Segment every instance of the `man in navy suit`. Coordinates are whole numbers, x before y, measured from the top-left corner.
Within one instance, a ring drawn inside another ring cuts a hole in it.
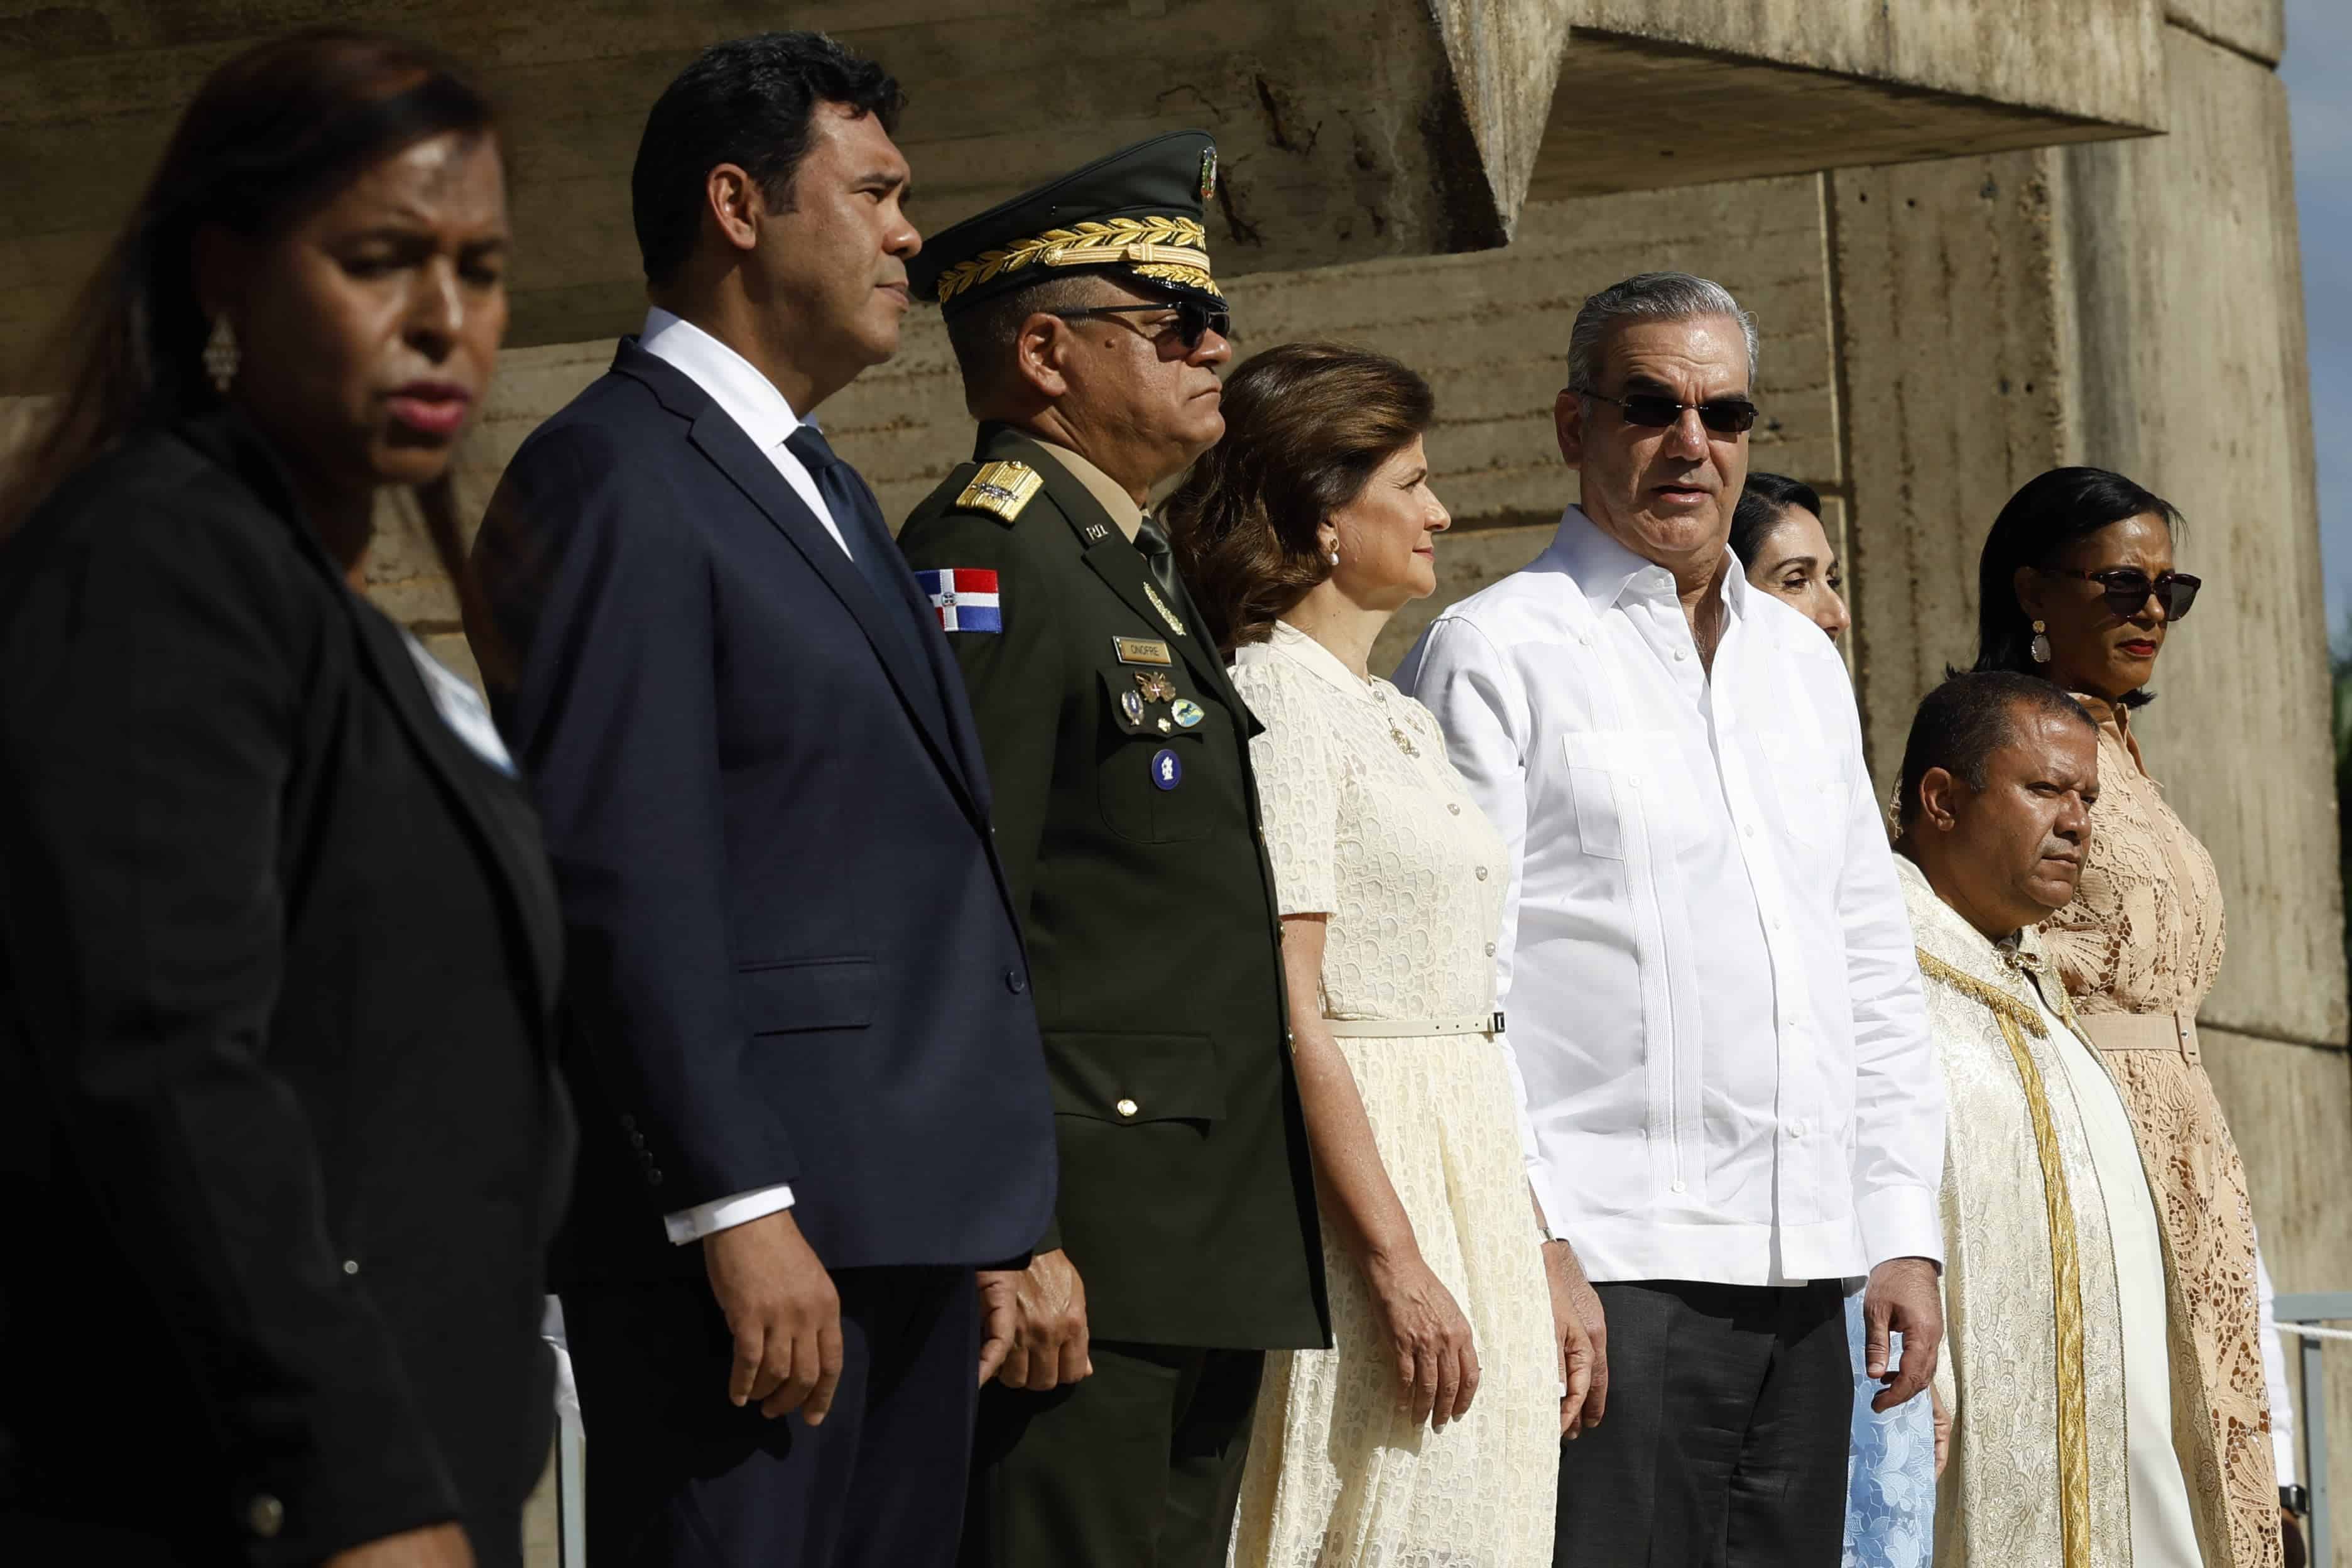
[[[713,47],[675,80],[650,113],[633,175],[633,211],[654,308],[604,375],[528,438],[505,474],[474,552],[482,606],[468,625],[501,727],[533,781],[570,926],[572,1074],[586,1131],[580,1187],[559,1273],[590,1440],[589,1532],[599,1564],[945,1564],[953,1559],[976,1393],[1003,1345],[982,1336],[974,1269],[1023,1259],[1047,1226],[1055,1194],[1055,1137],[1021,935],[992,841],[985,773],[955,664],[862,479],[833,454],[808,415],[897,345],[919,237],[899,210],[908,169],[890,136],[899,93],[882,70],[813,34],[770,34]]]

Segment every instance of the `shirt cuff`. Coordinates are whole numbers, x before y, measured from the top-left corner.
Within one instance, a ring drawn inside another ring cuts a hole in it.
[[[1925,1258],[1942,1268],[1944,1254],[1939,1212],[1939,1194],[1931,1187],[1898,1184],[1857,1194],[1855,1212],[1869,1268],[1892,1259],[1914,1257]]]
[[[668,1239],[673,1246],[685,1246],[709,1236],[793,1206],[794,1199],[790,1185],[779,1184],[738,1194],[664,1216]]]

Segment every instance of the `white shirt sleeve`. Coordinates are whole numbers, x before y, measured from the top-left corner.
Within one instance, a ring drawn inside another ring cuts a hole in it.
[[[795,1200],[789,1185],[778,1184],[735,1194],[665,1215],[665,1225],[670,1243],[680,1247],[793,1206]]]
[[[1397,671],[1394,683],[1435,715],[1445,737],[1447,754],[1477,805],[1505,842],[1509,870],[1496,952],[1496,995],[1507,1021],[1527,830],[1525,745],[1533,721],[1517,674],[1481,632],[1459,617],[1441,617],[1417,642]],[[1548,1237],[1566,1240],[1546,1190],[1522,1071],[1507,1030],[1498,1040],[1516,1097],[1524,1162]]]
[[[2274,1289],[2265,1262],[2258,1248],[2256,1259],[2256,1283],[2261,1345],[2267,1387],[2277,1479],[2282,1487],[2295,1485],[2299,1472],[2299,1452],[2294,1438],[2294,1410],[2284,1343],[2274,1315]]]
[[[1838,898],[1846,946],[1855,1070],[1853,1179],[1855,1213],[1869,1266],[1908,1256],[1943,1262],[1939,1197],[1944,1165],[1946,1110],[1943,1079],[1930,1035],[1913,938],[1883,816],[1861,754],[1858,716],[1850,718],[1845,741],[1853,780],[1848,797],[1848,843]]]

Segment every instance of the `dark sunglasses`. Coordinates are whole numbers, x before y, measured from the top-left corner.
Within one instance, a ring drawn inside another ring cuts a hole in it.
[[[1631,394],[1621,399],[1588,390],[1580,395],[1616,406],[1628,425],[1648,428],[1667,428],[1676,424],[1685,409],[1696,409],[1703,426],[1712,434],[1729,436],[1748,432],[1759,414],[1755,405],[1742,398],[1721,398],[1691,405],[1665,395]]]
[[[2128,619],[2137,615],[2153,593],[2163,608],[2168,621],[2177,622],[2186,617],[2201,586],[2200,577],[2168,571],[2151,578],[2147,573],[2131,567],[2091,571],[2076,569],[2042,569],[2044,575],[2075,578],[2099,584],[2107,608],[2119,619]]]
[[[1175,312],[1177,319],[1174,330],[1187,351],[1196,350],[1206,334],[1213,331],[1222,337],[1231,337],[1231,311],[1224,307],[1214,307],[1189,299],[1159,303],[1060,310],[1051,313],[1066,321],[1101,317]],[[1146,334],[1156,337],[1165,333]]]

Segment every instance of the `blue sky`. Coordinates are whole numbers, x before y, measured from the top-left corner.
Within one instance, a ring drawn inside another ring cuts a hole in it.
[[[2287,87],[2292,126],[2315,419],[2317,431],[2319,509],[2331,629],[2342,626],[2352,604],[2352,445],[2325,437],[2352,416],[2352,6],[2340,0],[2286,0],[2287,51],[2279,71]]]

